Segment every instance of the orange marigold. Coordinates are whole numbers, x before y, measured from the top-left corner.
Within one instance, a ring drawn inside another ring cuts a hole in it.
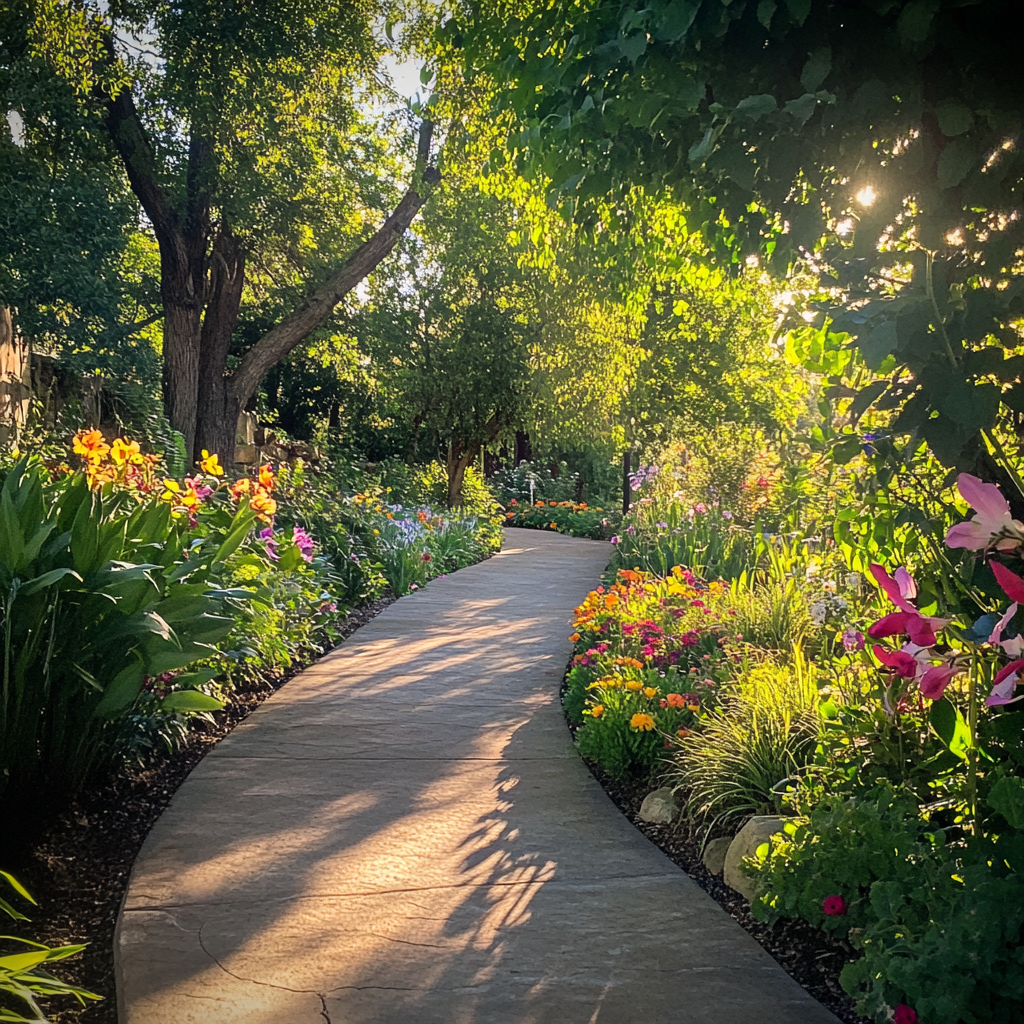
[[[597,704],[593,706],[590,712],[591,716],[595,718],[600,718],[603,714],[605,709],[603,704]]]
[[[633,715],[630,721],[630,727],[636,731],[652,731],[655,727],[655,720],[651,715],[643,713],[638,713]]]

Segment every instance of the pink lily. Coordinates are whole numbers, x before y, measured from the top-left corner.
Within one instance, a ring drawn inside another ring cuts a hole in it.
[[[891,651],[878,645],[874,646],[873,651],[877,659],[892,670],[894,675],[904,679],[917,681],[922,695],[928,700],[937,700],[942,697],[950,682],[962,670],[955,663],[941,658],[938,664],[933,664],[932,659],[937,656],[929,648],[912,643],[904,645],[899,651]]]
[[[996,485],[985,483],[971,474],[961,473],[958,478],[957,485],[960,495],[975,511],[975,515],[968,521],[954,525],[947,533],[945,540],[947,547],[973,550],[985,550],[992,546],[1001,551],[1013,550],[1024,543],[1024,524],[1012,518],[1009,505]]]
[[[1016,702],[1023,697],[1012,697],[1015,687],[1019,683],[1021,670],[1024,669],[1024,659],[1019,659],[1009,663],[996,675],[991,693],[985,702],[985,706],[998,706]]]
[[[883,567],[876,563],[870,566],[870,572],[878,584],[900,611],[885,616],[868,628],[868,636],[875,640],[897,635],[907,634],[913,643],[926,648],[936,642],[936,631],[945,627],[952,620],[923,616],[909,600],[917,596],[916,584],[905,568],[898,568],[891,578]]]

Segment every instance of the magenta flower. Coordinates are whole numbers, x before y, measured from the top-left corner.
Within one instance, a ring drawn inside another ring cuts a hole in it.
[[[894,676],[911,681],[917,681],[922,695],[927,699],[934,700],[940,699],[951,681],[961,669],[953,663],[942,658],[937,665],[931,661],[937,655],[926,647],[911,643],[904,645],[899,651],[892,651],[875,644],[872,650],[878,660],[891,671]]]
[[[848,652],[859,651],[863,650],[865,646],[865,638],[862,632],[851,629],[846,629],[842,635],[842,641],[844,649]]]
[[[999,706],[1016,702],[1022,698],[1013,696],[1014,690],[1020,680],[1020,674],[1024,666],[1024,659],[1018,659],[1009,663],[996,675],[991,693],[985,702],[986,706]]]
[[[847,913],[847,904],[843,896],[838,894],[826,897],[822,903],[822,908],[825,915],[831,917],[842,916]]]
[[[1001,551],[1007,551],[1019,547],[1024,540],[1024,524],[1013,519],[1007,502],[996,485],[985,483],[971,474],[961,473],[958,478],[957,485],[960,495],[975,511],[975,515],[968,521],[954,525],[947,533],[945,540],[947,547],[974,550],[984,550],[993,547]]]
[[[278,542],[273,538],[273,528],[267,527],[259,535],[260,539],[264,541],[267,556],[274,561],[278,561],[279,557],[277,553],[277,546]]]
[[[297,526],[293,528],[293,541],[298,548],[303,559],[307,562],[312,562],[315,547],[315,543],[312,537],[304,530]]]
[[[884,616],[868,629],[868,636],[873,639],[881,639],[896,635],[906,634],[914,644],[926,647],[933,645],[936,639],[936,631],[947,626],[950,620],[923,616],[910,601],[917,596],[917,588],[912,576],[901,566],[891,578],[881,565],[875,563],[870,566],[871,574],[890,599],[901,611]]]
[[[900,1004],[894,1008],[893,1024],[918,1024],[919,1019],[916,1011],[906,1004]]]

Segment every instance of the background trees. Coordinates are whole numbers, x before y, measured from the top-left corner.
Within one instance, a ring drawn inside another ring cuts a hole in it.
[[[891,430],[914,451],[923,438],[946,465],[972,466],[999,475],[991,460],[997,426],[1019,434],[1023,404],[1018,359],[1005,354],[1022,343],[1016,324],[1024,307],[1017,257],[1024,229],[1018,215],[1024,167],[1018,143],[1021,93],[1010,34],[1014,5],[1004,2],[787,0],[783,3],[655,0],[641,9],[618,0],[527,6],[497,2],[467,6],[449,25],[445,40],[463,49],[469,67],[501,81],[500,105],[521,119],[510,141],[523,171],[550,179],[552,199],[594,231],[600,231],[602,205],[622,205],[637,188],[670,193],[721,260],[736,264],[749,254],[771,259],[781,274],[803,259],[820,275],[821,291],[813,295],[821,344],[838,349],[854,337],[873,379],[859,380],[860,402],[898,411]]]

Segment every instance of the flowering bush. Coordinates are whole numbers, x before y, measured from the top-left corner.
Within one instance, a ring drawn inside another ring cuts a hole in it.
[[[590,508],[585,502],[577,503],[572,502],[538,501],[533,504],[523,504],[513,498],[507,507],[505,515],[505,526],[549,530],[580,538],[605,539],[620,517],[617,513],[605,510],[601,507]]]

